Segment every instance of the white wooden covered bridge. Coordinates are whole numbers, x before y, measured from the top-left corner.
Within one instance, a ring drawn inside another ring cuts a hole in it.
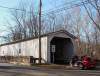
[[[69,60],[71,59],[71,58],[74,54],[75,48],[74,43],[75,45],[75,41],[74,41],[76,37],[71,34],[68,32],[64,30],[60,30],[60,31],[53,32],[46,34],[42,35],[41,38],[41,53],[42,63],[52,63],[61,64],[65,63]],[[24,57],[28,57],[39,58],[39,42],[38,37],[33,37],[35,38],[31,38],[22,40],[9,43],[3,44],[0,45],[0,56],[3,57],[19,57],[17,56]],[[37,61],[36,61],[37,63],[39,62]]]

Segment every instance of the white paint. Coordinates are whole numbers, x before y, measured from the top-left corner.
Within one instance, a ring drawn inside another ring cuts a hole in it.
[[[34,39],[21,42],[8,45],[0,46],[0,56],[20,56],[18,55],[23,56],[32,56],[36,58],[39,58],[39,39],[37,38]],[[48,35],[41,38],[41,56],[43,60],[42,59],[42,63],[46,63],[46,62],[50,63],[50,43],[53,38],[56,37],[70,38],[67,34],[62,32],[57,32],[59,33],[53,33]],[[19,55],[19,49],[21,49],[21,53]]]
[[[0,46],[0,56],[20,56],[18,55],[23,56],[32,56],[36,58],[40,57],[39,56],[39,47],[38,38],[30,40],[17,43],[3,46]],[[47,37],[42,37],[41,40],[41,52],[42,50],[41,54],[43,55],[41,55],[43,60],[41,61],[43,62],[47,62]],[[19,53],[19,49],[21,49],[21,53]]]
[[[59,33],[54,33],[48,36],[48,40],[47,44],[48,42],[47,47],[48,47],[47,50],[48,48],[47,55],[47,60],[49,64],[50,62],[51,59],[50,58],[50,43],[53,38],[56,37],[69,38],[72,40],[73,43],[73,41],[71,37],[69,37],[66,33],[60,32],[61,33],[57,32]]]

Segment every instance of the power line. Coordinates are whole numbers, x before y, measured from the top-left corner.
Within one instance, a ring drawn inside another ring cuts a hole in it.
[[[2,6],[0,5],[1,8],[11,9],[12,11],[12,9],[15,10],[24,11],[25,13],[26,10],[19,9],[15,8],[5,7],[7,6]]]
[[[59,13],[61,11],[69,9],[76,7],[83,6],[83,3],[86,4],[88,4],[88,1],[83,1],[85,2],[80,2],[75,4],[73,4],[69,7],[63,7],[53,10],[50,11],[44,14],[41,15],[44,16],[49,14],[52,13]],[[2,6],[0,5],[1,8],[4,8],[12,10],[16,10],[29,13],[34,13],[32,12],[28,12],[25,10],[15,8],[5,7],[7,6]],[[67,3],[64,5],[68,5],[70,3],[75,2],[77,1],[72,1]],[[42,10],[42,12],[43,12],[43,11]]]
[[[63,7],[53,10],[50,11],[44,14],[41,15],[44,15],[42,16],[47,15],[51,13],[59,13],[61,11],[66,10],[77,7],[82,6],[85,4],[88,4],[88,1],[83,1],[85,2],[79,2],[81,3],[74,4],[69,7]],[[83,3],[84,3],[84,4],[83,5]]]
[[[0,8],[3,8],[13,10],[24,12],[28,13],[32,13],[34,12],[30,12],[23,9],[11,8],[12,7],[1,6],[0,4]],[[37,13],[36,11],[35,13]]]
[[[18,9],[17,8],[7,7],[6,6],[2,6],[0,5],[1,8],[10,9],[10,10],[19,10],[20,11],[26,12],[26,10]],[[67,2],[66,4],[70,4],[77,1],[71,1],[71,2]],[[31,13],[30,11],[29,13]],[[79,0],[78,0],[79,1]],[[64,3],[65,4],[65,3]]]
[[[69,2],[66,2],[60,5],[56,6],[57,7],[65,6],[66,5],[70,4],[81,1],[79,0],[76,1],[76,0],[73,1]],[[51,10],[53,9],[48,9]],[[47,9],[46,11],[48,11]]]

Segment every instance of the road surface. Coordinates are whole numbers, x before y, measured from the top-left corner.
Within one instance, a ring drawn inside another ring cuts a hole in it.
[[[48,69],[38,68],[35,67],[35,69],[33,68],[34,69],[30,69],[24,68],[26,69],[18,68],[20,69],[16,68],[9,68],[11,69],[7,68],[1,68],[0,71],[0,76],[100,76],[100,71],[93,70],[89,71],[91,70],[52,70]]]
[[[21,67],[9,66],[0,66],[0,76],[100,76],[100,70],[77,70],[73,69],[75,70],[61,69],[48,69],[41,67],[43,68],[38,67],[34,67],[30,68],[26,67],[23,67],[19,66]]]

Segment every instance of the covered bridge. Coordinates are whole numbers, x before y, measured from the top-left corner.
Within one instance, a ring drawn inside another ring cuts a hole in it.
[[[75,45],[74,47],[75,42],[75,38],[77,38],[68,32],[64,30],[60,30],[60,31],[53,32],[46,34],[42,35],[41,38],[41,58],[42,58],[41,62],[44,63],[50,63],[63,64],[68,62],[74,54],[75,50]],[[0,57],[6,57],[6,58],[9,62],[12,61],[13,63],[14,59],[11,60],[10,58],[12,57],[13,58],[20,57],[22,58],[22,62],[27,63],[33,62],[32,59],[36,59],[37,58],[38,60],[39,57],[39,41],[38,37],[33,37],[35,38],[31,38],[17,41],[13,42],[0,45]],[[38,63],[38,61],[37,59],[36,63]],[[17,59],[18,61],[18,58]]]

